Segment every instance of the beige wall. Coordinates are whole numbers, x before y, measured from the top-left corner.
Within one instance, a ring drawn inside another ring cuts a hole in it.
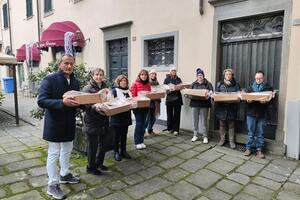
[[[299,85],[300,71],[300,61],[299,57],[300,47],[300,24],[296,24],[298,25],[292,25],[291,30],[290,51],[288,70],[287,93],[287,102],[290,101],[299,101],[300,99],[300,89]],[[293,3],[292,20],[294,23],[296,19],[297,20],[300,21],[300,1],[298,0],[294,0]]]

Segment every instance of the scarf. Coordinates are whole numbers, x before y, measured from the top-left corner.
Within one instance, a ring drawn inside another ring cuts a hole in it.
[[[232,85],[232,81],[227,81],[229,80],[224,79],[224,84],[228,85],[226,86],[231,86]]]
[[[263,81],[261,84],[257,84],[256,81],[253,81],[252,86],[251,87],[254,92],[261,92],[265,90],[266,86],[266,85]]]

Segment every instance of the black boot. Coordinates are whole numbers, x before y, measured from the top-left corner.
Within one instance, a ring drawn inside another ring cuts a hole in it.
[[[114,159],[117,161],[121,161],[122,159],[121,154],[120,156],[119,152],[115,152],[114,155]]]

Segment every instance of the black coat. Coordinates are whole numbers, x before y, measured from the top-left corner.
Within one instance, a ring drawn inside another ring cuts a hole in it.
[[[210,98],[206,99],[201,99],[191,96],[190,99],[191,99],[190,103],[190,107],[200,107],[207,108],[211,107],[211,100]],[[192,89],[207,89],[209,91],[213,91],[213,87],[211,83],[205,79],[204,80],[202,83],[200,83],[197,81],[193,82],[191,86],[189,87]]]
[[[128,126],[132,124],[131,114],[131,110],[129,110],[129,111],[121,113],[111,116],[110,121],[110,125],[113,126]],[[114,98],[118,97],[117,96],[117,94],[116,89],[113,89]],[[129,94],[128,93],[124,93],[125,96],[128,96],[125,98],[129,98]]]
[[[266,118],[269,110],[268,110],[272,104],[273,102],[273,98],[270,102],[266,103],[262,103],[255,101],[251,103],[247,103],[247,116],[250,116],[258,118]],[[273,91],[273,89],[267,82],[265,86],[265,88],[261,91]],[[248,89],[247,87],[247,92],[254,92],[251,86],[251,84]]]
[[[62,97],[64,93],[70,90],[74,90],[79,91],[79,81],[75,78],[73,74],[70,77],[70,85],[64,75],[64,71],[59,71],[49,75],[44,78],[39,89],[38,104],[40,107],[45,109],[44,127],[43,134],[43,139],[52,142],[66,142],[73,141],[75,133],[75,121],[76,107],[68,107],[64,106],[63,102]]]
[[[218,120],[235,120],[237,117],[238,103],[215,103],[215,114]],[[233,79],[230,86],[227,85],[222,81],[218,83],[216,88],[216,92],[236,92],[240,91],[240,85]]]
[[[86,127],[91,128],[96,128],[107,127],[109,122],[109,118],[106,116],[100,114],[96,111],[95,106],[91,105],[86,105],[85,108],[84,119],[83,117],[84,125],[84,130],[86,130]],[[96,93],[105,88],[109,88],[108,87],[105,82],[102,82],[102,84],[100,88],[95,81],[91,80],[82,90],[83,92],[92,93]]]
[[[183,105],[182,96],[180,91],[171,91],[171,92],[167,94],[166,101],[166,105],[175,106],[179,106]],[[169,75],[168,74],[164,81],[164,84],[169,85],[167,84],[172,84],[177,85],[183,82],[181,80],[177,75],[175,78],[173,78]]]

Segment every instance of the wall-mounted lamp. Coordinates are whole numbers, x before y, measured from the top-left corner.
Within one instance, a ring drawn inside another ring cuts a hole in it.
[[[204,4],[203,0],[199,0],[199,9],[200,15],[203,15],[204,13]]]

